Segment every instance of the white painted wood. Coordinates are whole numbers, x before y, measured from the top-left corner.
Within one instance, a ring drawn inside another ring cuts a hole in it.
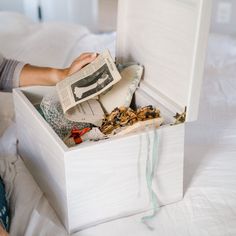
[[[51,88],[34,87],[23,89],[14,89],[14,100],[16,112],[17,131],[19,142],[19,153],[23,158],[28,168],[56,211],[58,215],[70,233],[95,225],[99,223],[142,212],[151,208],[146,179],[146,164],[148,152],[152,155],[154,130],[148,130],[144,132],[133,134],[93,143],[93,142],[83,144],[73,148],[67,148],[47,123],[33,106],[31,102],[37,103],[44,94],[53,90]],[[184,141],[184,125],[166,126],[158,130],[160,140],[158,148],[159,152],[159,158],[158,165],[153,187],[155,188],[161,205],[165,205],[180,200],[183,193],[183,163]],[[150,142],[150,147],[148,144],[148,139]]]
[[[98,25],[97,29],[101,32],[114,31],[116,30],[117,22],[117,16],[118,0],[98,0]]]
[[[152,155],[154,143],[154,130],[149,130],[97,142],[86,142],[72,148],[67,148],[47,123],[36,110],[32,104],[39,102],[43,95],[53,90],[53,88],[31,87],[24,89],[14,89],[17,128],[19,143],[19,151],[31,173],[42,189],[70,234],[71,233],[100,223],[141,212],[152,208],[146,181],[146,167],[147,161]],[[200,90],[201,73],[203,64],[198,60],[203,59],[210,11],[210,5],[200,0],[128,0],[120,0],[118,26],[118,57],[122,62],[132,59],[145,65],[145,78],[135,96],[136,105],[146,105],[151,104],[160,107],[167,124],[161,128],[156,130],[159,138],[158,148],[158,164],[154,175],[153,188],[156,192],[160,205],[165,205],[181,200],[183,193],[183,167],[185,128],[185,124],[174,126],[168,125],[173,121],[172,117],[176,111],[182,111],[187,104],[189,121],[196,117],[197,111],[197,102]]]
[[[207,43],[208,37],[211,18],[211,14],[210,14],[212,6],[212,0],[205,1],[207,0],[201,0],[201,8],[200,6],[197,22],[197,29],[195,38],[194,53],[194,58],[192,62],[191,69],[190,80],[190,84],[188,92],[188,99],[187,108],[188,106],[186,121],[193,121],[197,119],[198,113],[199,104],[201,87],[202,83],[204,66],[205,64],[205,56],[207,47]]]
[[[42,190],[46,195],[62,221],[68,228],[67,193],[65,190],[66,186],[64,156],[65,146],[57,135],[36,110],[31,103],[21,91],[16,89],[13,93],[17,127],[17,136],[19,141],[18,150],[19,153],[23,159],[27,167]],[[30,92],[32,98],[33,92]],[[37,93],[35,97],[39,97]]]
[[[67,179],[69,179],[67,187],[68,191],[68,197],[70,224],[71,229],[80,230],[99,223],[144,211],[152,207],[150,203],[146,180],[146,163],[149,150],[152,157],[153,137],[153,132],[149,131],[141,134],[127,136],[120,138],[105,141],[86,148],[78,148],[66,154],[66,167]],[[183,194],[183,163],[184,141],[184,125],[173,127],[166,127],[157,131],[160,139],[159,148],[159,158],[157,170],[154,180],[154,187],[157,192],[158,199],[161,205],[165,205],[180,200]],[[150,138],[150,147],[147,143]]]
[[[123,62],[134,60],[145,66],[145,79],[141,84],[141,88],[154,97],[158,96],[163,98],[168,106],[169,102],[169,109],[173,109],[173,103],[176,108],[174,112],[181,111],[187,106],[188,120],[191,121],[197,118],[200,89],[202,78],[208,31],[209,31],[211,7],[211,0],[151,0],[147,1],[139,0],[120,0],[118,12],[117,47],[117,57],[118,61]]]

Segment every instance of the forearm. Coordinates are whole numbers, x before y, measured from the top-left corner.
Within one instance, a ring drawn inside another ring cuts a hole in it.
[[[25,86],[44,85],[49,85],[47,86],[53,85],[62,80],[68,75],[68,69],[59,69],[47,67],[41,67],[33,66],[28,64],[26,65],[25,65],[20,74],[19,83],[20,87]]]
[[[45,67],[39,67],[28,64],[14,60],[4,58],[0,53],[0,90],[11,91],[13,88],[26,86],[43,85],[47,86],[54,85],[58,82],[64,79],[74,73],[78,71],[86,65],[92,62],[96,58],[97,54],[95,53],[84,53],[74,60],[70,67],[64,69],[60,69]]]

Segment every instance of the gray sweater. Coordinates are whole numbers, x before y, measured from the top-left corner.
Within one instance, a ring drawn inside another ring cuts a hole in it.
[[[25,63],[17,61],[17,60],[8,59],[4,58],[0,53],[0,90],[6,91],[10,91],[14,88],[19,87],[19,79],[21,71],[25,64]]]

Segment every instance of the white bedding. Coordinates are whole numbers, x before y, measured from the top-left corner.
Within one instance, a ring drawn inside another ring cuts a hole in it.
[[[215,35],[211,35],[209,42],[208,55],[201,98],[199,121],[194,124],[193,128],[187,130],[187,138],[184,173],[184,199],[178,203],[162,207],[159,213],[150,223],[155,229],[151,231],[140,222],[141,214],[106,223],[77,233],[76,236],[102,236],[106,235],[119,236],[124,235],[149,236],[147,235],[176,236],[231,236],[236,235],[236,95],[236,39]],[[12,215],[11,235],[42,236],[67,235],[63,227],[41,191],[28,172],[20,158],[15,155],[16,149],[16,139],[13,115],[12,94],[0,93],[0,100],[0,152],[0,169],[6,182],[7,191],[10,195],[10,200]],[[33,24],[20,15],[0,13],[0,22],[5,22],[5,26],[0,25],[0,50],[6,55],[40,65],[65,66],[82,51],[100,51],[106,47],[110,48],[114,54],[114,34],[106,35],[92,35],[83,27],[49,24],[41,25]]]
[[[19,14],[4,12],[0,12],[0,50],[2,54],[9,58],[13,58],[41,66],[63,67],[67,66],[77,57],[83,52],[95,51],[100,52],[106,48],[110,49],[112,55],[114,55],[114,40],[115,34],[107,34],[99,35],[91,34],[84,26],[62,23],[50,23],[36,24]]]

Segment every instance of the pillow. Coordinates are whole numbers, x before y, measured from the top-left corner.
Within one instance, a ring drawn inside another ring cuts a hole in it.
[[[116,107],[129,107],[131,103],[133,95],[137,88],[140,82],[143,72],[143,67],[139,65],[135,64],[132,65],[123,67],[125,68],[120,71],[122,79],[116,84],[107,92],[106,93],[99,96],[99,99],[105,109],[107,113],[111,113]]]

